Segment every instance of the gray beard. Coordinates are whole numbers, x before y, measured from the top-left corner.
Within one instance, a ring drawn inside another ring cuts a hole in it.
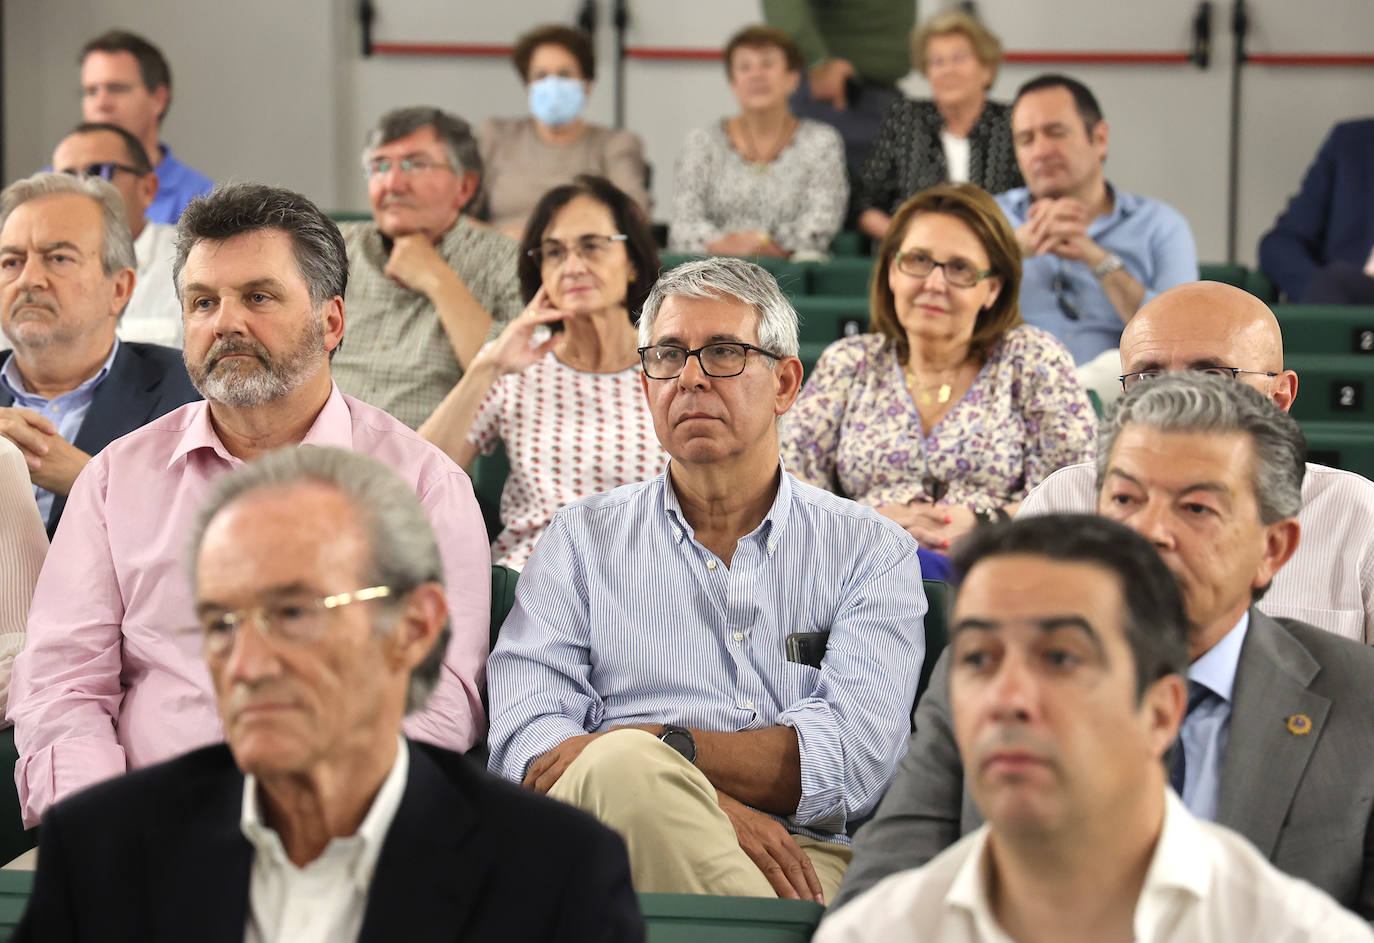
[[[237,408],[254,407],[288,395],[318,374],[327,362],[323,324],[312,318],[297,347],[280,360],[273,358],[256,342],[226,346],[231,351],[250,350],[258,357],[257,362],[245,361],[218,362],[207,370],[203,363],[195,364],[187,363],[188,372],[194,386],[206,400]],[[207,357],[224,353],[212,348]]]

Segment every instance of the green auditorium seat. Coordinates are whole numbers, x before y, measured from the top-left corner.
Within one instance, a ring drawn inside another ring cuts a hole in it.
[[[1249,292],[1267,303],[1274,303],[1278,298],[1278,288],[1269,277],[1259,270],[1248,270],[1243,287]]]
[[[815,263],[810,270],[809,294],[823,296],[857,296],[867,298],[869,283],[874,267],[874,260],[866,257],[837,257],[826,263]]]
[[[795,900],[679,894],[642,893],[637,896],[646,922],[648,943],[808,943],[824,913],[824,908],[815,902]]]
[[[1199,270],[1201,280],[1217,281],[1240,288],[1245,289],[1248,270],[1243,266],[1237,264],[1221,263],[1200,263]]]
[[[794,299],[800,322],[800,337],[803,342],[817,342],[827,345],[841,338],[866,331],[868,326],[869,318],[867,297],[861,295],[839,297],[809,296]]]
[[[34,875],[32,871],[16,871],[0,870],[0,943],[7,943],[11,938],[26,909],[28,898],[32,890]]]
[[[1365,373],[1374,374],[1374,307],[1364,306],[1309,305],[1281,304],[1272,307],[1282,329],[1285,352],[1289,354],[1357,354],[1369,357]]]
[[[704,257],[699,255],[686,253],[663,252],[659,254],[659,259],[661,270],[665,272],[686,262],[693,261]]]
[[[469,472],[487,530],[489,542],[494,542],[501,530],[499,514],[500,497],[510,470],[507,456],[503,444],[498,443],[496,449],[489,455],[479,455],[474,459]]]
[[[1374,422],[1374,356],[1366,354],[1334,354],[1290,354],[1285,356],[1285,367],[1297,371],[1299,378],[1298,394],[1291,410],[1292,415],[1302,423],[1311,421]]]
[[[809,287],[808,269],[811,263],[794,263],[789,260],[770,256],[750,257],[748,260],[759,265],[774,275],[784,293],[793,299],[808,293]],[[661,271],[666,272],[684,263],[704,258],[704,256],[695,254],[664,252],[659,257]]]
[[[1302,427],[1308,443],[1308,457],[1310,461],[1351,471],[1374,480],[1374,425],[1367,422],[1302,422]],[[1300,386],[1299,402],[1302,397],[1302,387]]]
[[[830,250],[833,257],[868,256],[867,237],[856,231],[845,230],[836,234],[831,243]]]
[[[502,625],[513,606],[517,581],[519,573],[514,569],[500,565],[492,565],[491,601],[489,622],[490,646],[494,648]]]
[[[329,216],[335,223],[372,221],[373,217],[372,212],[337,210],[329,213]]]

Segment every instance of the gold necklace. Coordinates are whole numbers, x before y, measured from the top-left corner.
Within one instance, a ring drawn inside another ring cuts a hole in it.
[[[919,405],[931,405],[935,403],[943,404],[948,403],[952,395],[952,385],[947,382],[938,382],[926,385],[922,384],[919,377],[909,365],[903,365],[903,371],[904,379],[909,389],[913,394]]]
[[[752,157],[745,158],[754,172],[760,175],[766,173],[785,147],[787,142],[790,138],[794,128],[795,117],[789,115],[788,120],[784,122],[781,134],[768,153],[759,148],[746,119],[742,116],[738,119],[740,127]],[[771,155],[765,158],[764,153]]]

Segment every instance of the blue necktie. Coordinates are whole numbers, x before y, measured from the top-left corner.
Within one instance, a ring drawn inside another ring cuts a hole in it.
[[[1175,792],[1182,797],[1186,778],[1186,756],[1181,734],[1181,726],[1170,773],[1170,783]],[[1186,715],[1191,716],[1194,710],[1215,693],[1202,682],[1188,680],[1189,695]],[[1183,724],[1187,723],[1186,716]]]

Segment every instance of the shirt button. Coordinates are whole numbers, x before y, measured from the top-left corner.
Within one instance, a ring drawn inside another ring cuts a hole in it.
[[[767,549],[771,552],[775,549],[776,545],[775,541],[770,540],[767,545]]]
[[[708,570],[715,570],[717,565],[715,559],[710,559],[712,560],[708,560],[706,565]]]
[[[750,710],[755,710],[755,704],[752,700],[746,701],[745,707]]]
[[[733,637],[734,641],[738,642],[742,642],[744,637],[743,633],[739,632],[734,632]]]

